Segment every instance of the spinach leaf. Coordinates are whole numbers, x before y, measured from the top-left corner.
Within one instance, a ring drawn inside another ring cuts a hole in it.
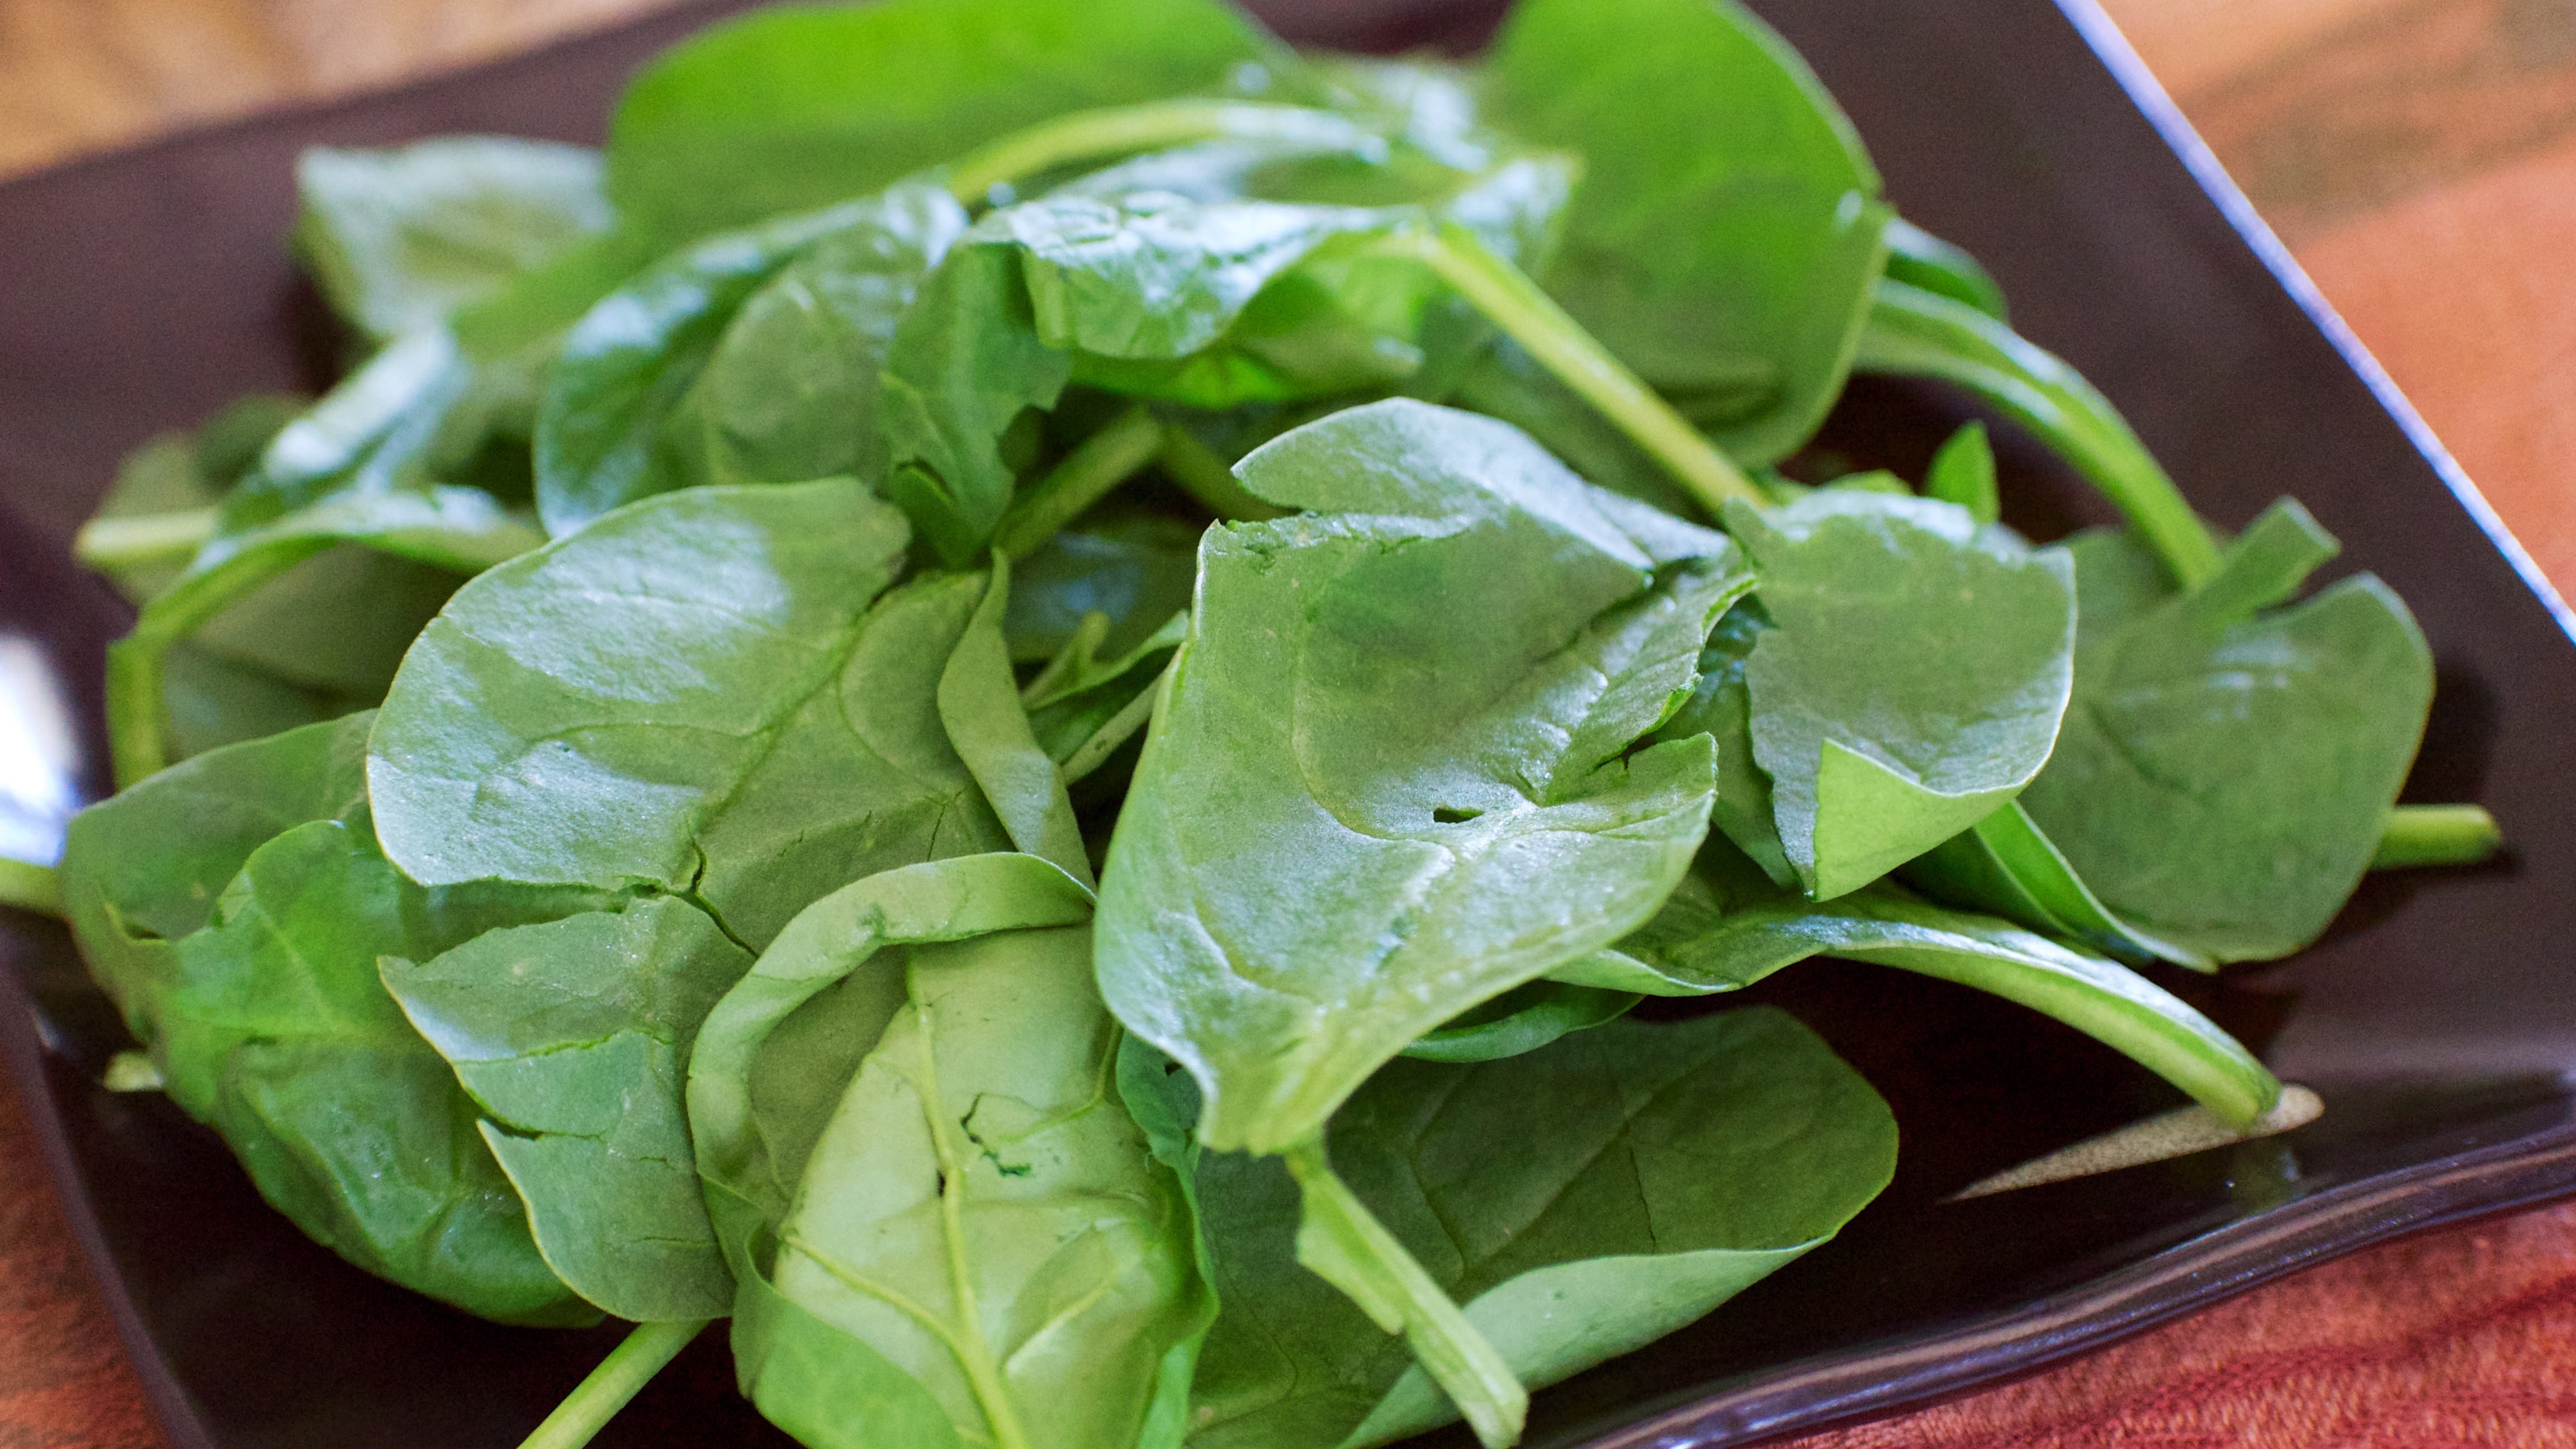
[[[1405,1047],[1403,1057],[1457,1063],[1503,1059],[1538,1049],[1574,1031],[1585,1030],[1619,1018],[1643,999],[1640,993],[1603,990],[1543,979],[1513,989],[1464,1013]]]
[[[1970,422],[1954,433],[1935,454],[1924,482],[1924,495],[1962,506],[1979,525],[1992,525],[1999,521],[2000,503],[1992,448],[1982,422]]]
[[[2238,1125],[2252,1120],[2273,1105],[2280,1085],[2244,1048],[2197,1011],[2128,968],[1991,918],[1933,906],[1889,883],[1876,883],[1819,906],[1773,884],[1737,852],[1714,840],[1654,919],[1614,948],[1556,970],[1554,979],[1606,989],[1682,997],[1734,990],[1816,955],[1830,955],[1917,972],[1995,994],[2057,1019],[2130,1057]]]
[[[1944,296],[1984,313],[1998,323],[2009,324],[2007,303],[1999,284],[1969,252],[1900,218],[1891,218],[1886,231],[1888,247],[1886,274],[1889,279]]]
[[[2128,923],[2101,902],[2017,800],[1900,869],[1911,885],[1946,903],[1986,910],[2045,934],[2085,941],[2098,950],[2133,959],[2158,958],[2193,970],[2210,971],[2217,965],[2210,957]]]
[[[1579,152],[1586,164],[1562,253],[1544,279],[1572,315],[1742,463],[1759,466],[1788,455],[1807,439],[1842,389],[1881,268],[1888,211],[1878,199],[1880,181],[1847,119],[1785,42],[1731,0],[1521,0],[1487,60],[1488,104],[1496,124],[1529,141]]]
[[[1062,531],[1014,565],[1013,586],[1004,625],[1014,662],[1048,661],[1071,647],[1090,616],[1099,615],[1102,632],[1086,647],[1088,656],[1116,658],[1140,647],[1176,614],[1188,607],[1194,585],[1196,548],[1202,528],[1171,517],[1140,511],[1101,511]]]
[[[1731,606],[1712,631],[1703,650],[1691,694],[1651,736],[1659,742],[1707,734],[1713,741],[1717,764],[1711,823],[1781,886],[1796,886],[1798,877],[1787,856],[1774,822],[1772,784],[1755,759],[1746,664],[1758,641],[1772,626],[1758,599],[1746,599]]]
[[[648,498],[488,573],[462,588],[404,659],[372,741],[368,777],[387,854],[429,885],[484,879],[686,893],[737,939],[758,948],[806,904],[856,873],[999,846],[1008,839],[939,720],[938,683],[988,587],[981,575],[930,576],[890,591],[910,539],[900,514],[849,479],[691,490]]]
[[[271,439],[303,410],[304,401],[289,394],[251,394],[218,409],[194,434],[175,432],[152,437],[121,461],[115,482],[74,542],[77,559],[107,576],[125,598],[139,607],[169,585],[212,533],[221,497],[255,464]]]
[[[1244,486],[1274,504],[1314,511],[1275,522],[1214,527],[1201,547],[1199,607],[1157,713],[1111,849],[1098,934],[1103,990],[1124,1023],[1187,1065],[1210,1094],[1203,1134],[1212,1147],[1276,1152],[1313,1136],[1337,1102],[1404,1046],[1466,1008],[1614,939],[1653,910],[1704,831],[1711,788],[1709,746],[1689,739],[1628,752],[1687,686],[1711,616],[1748,584],[1726,540],[1583,484],[1510,427],[1400,399],[1342,412],[1271,442],[1239,465]]]
[[[1998,528],[1980,528],[1966,510],[1944,502],[1828,488],[1771,512],[1730,504],[1727,521],[1761,570],[1757,594],[1774,627],[1760,634],[1744,664],[1754,758],[1770,778],[1774,817],[1786,856],[1811,896],[1824,900],[1858,888],[1983,818],[2022,789],[2049,759],[2072,684],[2075,620],[2071,565],[2062,554],[2032,550]]]
[[[496,136],[450,136],[374,152],[315,147],[300,155],[295,172],[302,204],[296,235],[297,245],[333,308],[362,333],[380,341],[444,321],[455,309],[490,295],[520,274],[550,262],[576,243],[605,230],[613,220],[601,186],[601,158],[586,148]]]
[[[1616,1022],[1513,1058],[1471,1066],[1399,1061],[1381,1071],[1334,1116],[1328,1140],[1336,1166],[1530,1384],[1548,1384],[1676,1330],[1828,1238],[1887,1184],[1895,1161],[1896,1125],[1878,1096],[1823,1043],[1781,1011],[1757,1008],[1672,1023]],[[1329,1449],[1389,1442],[1454,1419],[1457,1412],[1396,1344],[1295,1263],[1298,1202],[1291,1177],[1272,1161],[1209,1153],[1197,1166],[1197,1187],[1222,1308],[1202,1354],[1194,1391],[1199,1449]],[[1174,1073],[1165,1089],[1187,1094],[1187,1077]]]
[[[1088,888],[1093,882],[1092,871],[1056,759],[1041,746],[1023,706],[1001,626],[1009,591],[1009,563],[997,554],[987,589],[955,646],[937,687],[937,711],[950,739],[1017,848],[1054,864]]]
[[[2096,486],[2141,531],[2174,579],[2187,586],[2203,581],[2217,566],[2218,547],[2206,527],[2108,400],[2067,363],[2032,344],[1977,307],[1891,277],[1879,284],[1853,367],[1860,372],[1934,378],[1964,388],[2026,427]]]
[[[939,188],[912,182],[871,197],[709,238],[647,269],[589,310],[565,339],[538,416],[535,445],[539,509],[550,531],[559,535],[635,498],[706,481],[795,481],[856,471],[873,453],[867,445],[878,367],[893,326],[923,275],[964,227],[964,212]]]
[[[1182,612],[1125,656],[1102,662],[1090,649],[1106,629],[1080,636],[1025,690],[1033,730],[1069,786],[1087,775],[1146,727],[1170,662],[1187,633],[1187,614]]]
[[[1051,116],[1243,85],[1256,90],[1273,75],[1294,72],[1295,58],[1230,7],[1210,0],[1098,0],[1071,10],[1051,0],[890,0],[874,4],[777,8],[712,27],[648,65],[622,96],[611,124],[607,189],[622,213],[647,232],[680,239],[861,195]]]
[[[379,963],[384,985],[484,1114],[479,1133],[523,1201],[536,1248],[567,1287],[619,1318],[640,1322],[708,1319],[729,1312],[734,1286],[709,1226],[684,1115],[683,1074],[693,1036],[714,1003],[752,964],[703,912],[677,899],[662,897],[540,924],[493,930],[423,963],[388,955]]]
[[[2023,798],[2029,813],[2106,906],[2161,938],[2219,961],[2273,959],[2306,946],[2323,930],[2365,871],[2424,730],[2434,680],[2430,650],[2402,602],[2372,575],[2347,578],[2298,603],[2280,607],[2336,546],[2299,505],[2283,500],[2228,547],[2215,574],[2196,588],[2159,599],[2137,587],[2139,545],[2106,538],[2080,553],[2082,575],[2101,569],[2106,585],[2084,592],[2086,609],[2102,608],[2079,653],[2075,702],[2054,758]]]
[[[1176,1422],[1196,1341],[1213,1309],[1196,1272],[1191,1219],[1181,1190],[1111,1092],[1118,1033],[1091,984],[1087,890],[1052,866],[1028,856],[986,854],[872,875],[819,901],[794,920],[708,1020],[691,1067],[690,1106],[710,1204],[742,1285],[734,1335],[745,1390],[772,1420],[817,1447],[883,1443],[888,1423],[907,1426],[907,1444],[993,1444],[1009,1449],[1129,1449],[1148,1422]]]
[[[595,1315],[549,1271],[532,1242],[519,1198],[474,1131],[475,1110],[375,977],[378,956],[435,952],[505,915],[527,920],[577,903],[536,894],[443,897],[410,884],[374,848],[364,800],[361,749],[371,720],[364,715],[206,754],[76,817],[67,842],[63,879],[85,956],[148,1050],[174,1103],[222,1133],[265,1198],[312,1236],[362,1268],[483,1315],[513,1322],[567,1323]]]

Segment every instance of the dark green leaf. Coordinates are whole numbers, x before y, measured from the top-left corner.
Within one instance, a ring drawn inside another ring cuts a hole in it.
[[[1531,1052],[1573,1032],[1602,1025],[1623,1015],[1641,1000],[1640,993],[1609,991],[1546,980],[1527,983],[1470,1010],[1410,1044],[1401,1055],[1409,1058],[1457,1063],[1495,1060]]]
[[[2140,567],[2115,561],[2115,546],[2101,541],[2079,554],[2085,576],[2100,566],[2106,581],[2083,592],[2086,609],[2105,605],[2099,632],[2088,628],[2078,667],[2077,692],[2057,754],[2023,799],[2031,815],[2107,907],[2159,936],[2221,961],[2279,958],[2312,942],[2350,894],[2368,864],[2421,737],[2434,683],[2430,650],[2402,602],[2372,575],[2348,578],[2297,604],[2277,608],[2335,547],[2299,505],[2285,501],[2266,513],[2226,551],[2218,572],[2196,590],[2158,600],[2134,584]]]
[[[1069,647],[1089,615],[1100,615],[1105,629],[1091,647],[1094,657],[1118,658],[1141,645],[1175,615],[1188,607],[1195,579],[1196,547],[1203,528],[1164,515],[1125,511],[1093,516],[1058,534],[1014,566],[1012,592],[1004,627],[1015,662],[1050,660]]]

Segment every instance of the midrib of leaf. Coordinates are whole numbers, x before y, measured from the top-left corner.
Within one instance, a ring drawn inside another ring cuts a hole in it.
[[[941,1335],[959,1363],[1001,1449],[1031,1449],[981,1326],[972,1271],[966,1255],[964,1224],[967,1172],[941,1105],[936,1066],[936,1021],[933,1009],[917,988],[907,991],[919,1023],[915,1088],[941,1169],[941,1212],[958,1331]]]

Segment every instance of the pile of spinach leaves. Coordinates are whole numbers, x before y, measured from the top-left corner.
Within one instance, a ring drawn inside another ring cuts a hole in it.
[[[1871,1087],[1795,1020],[1768,1007],[1642,1022],[1641,999],[1718,995],[1826,953],[1988,990],[2087,1032],[2238,1126],[2269,1111],[2281,1087],[2245,1049],[2141,970],[2277,958],[2313,941],[2374,860],[2462,861],[2495,844],[2482,811],[2394,809],[2430,708],[2431,656],[2401,601],[2367,574],[2300,596],[2335,542],[2288,499],[2230,539],[2201,520],[2100,393],[2012,330],[1975,261],[1898,219],[1852,126],[1788,47],[1731,0],[1521,0],[1481,65],[1298,54],[1217,0],[891,0],[750,14],[653,62],[620,100],[605,152],[480,136],[306,157],[296,241],[363,355],[321,399],[255,398],[137,453],[78,545],[140,608],[108,674],[117,793],[71,825],[58,900],[147,1059],[126,1068],[224,1136],[268,1201],[361,1268],[506,1323],[641,1325],[529,1443],[578,1445],[707,1321],[728,1317],[744,1393],[806,1444],[1024,1449],[1361,1449],[1462,1418],[1491,1447],[1518,1437],[1530,1391],[1677,1329],[1833,1234],[1890,1180],[1897,1128]],[[1882,473],[1801,484],[1784,475],[1856,370],[1942,378],[2065,456],[2129,522],[2042,545],[2001,524],[1993,452],[1971,424],[1916,484]],[[0,886],[46,903],[56,882],[13,868]]]

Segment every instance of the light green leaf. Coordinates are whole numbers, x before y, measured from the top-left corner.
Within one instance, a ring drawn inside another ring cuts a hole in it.
[[[1162,700],[1111,849],[1099,933],[1104,991],[1123,1022],[1188,1066],[1211,1097],[1202,1131],[1212,1147],[1277,1151],[1305,1139],[1374,1068],[1460,1011],[1614,939],[1653,910],[1704,832],[1711,786],[1709,745],[1688,739],[1627,753],[1689,685],[1710,618],[1747,583],[1724,539],[1584,485],[1510,427],[1401,400],[1343,412],[1267,444],[1238,469],[1248,489],[1303,516],[1211,529],[1201,551],[1199,608]]]
[[[1963,508],[1936,501],[1830,488],[1769,512],[1731,505],[1728,522],[1762,571],[1756,594],[1775,627],[1760,634],[1745,664],[1754,757],[1771,779],[1774,817],[1785,854],[1812,896],[1824,900],[1859,887],[1982,819],[2026,785],[2048,759],[2072,684],[2075,617],[2071,567],[2062,554],[2031,550],[2000,530],[1979,528]]]
[[[1087,887],[1093,883],[1092,869],[1055,759],[1040,745],[1022,704],[1001,626],[1011,585],[1007,561],[997,555],[983,597],[953,650],[937,688],[937,709],[949,737],[1013,842],[1021,851],[1050,861]]]

